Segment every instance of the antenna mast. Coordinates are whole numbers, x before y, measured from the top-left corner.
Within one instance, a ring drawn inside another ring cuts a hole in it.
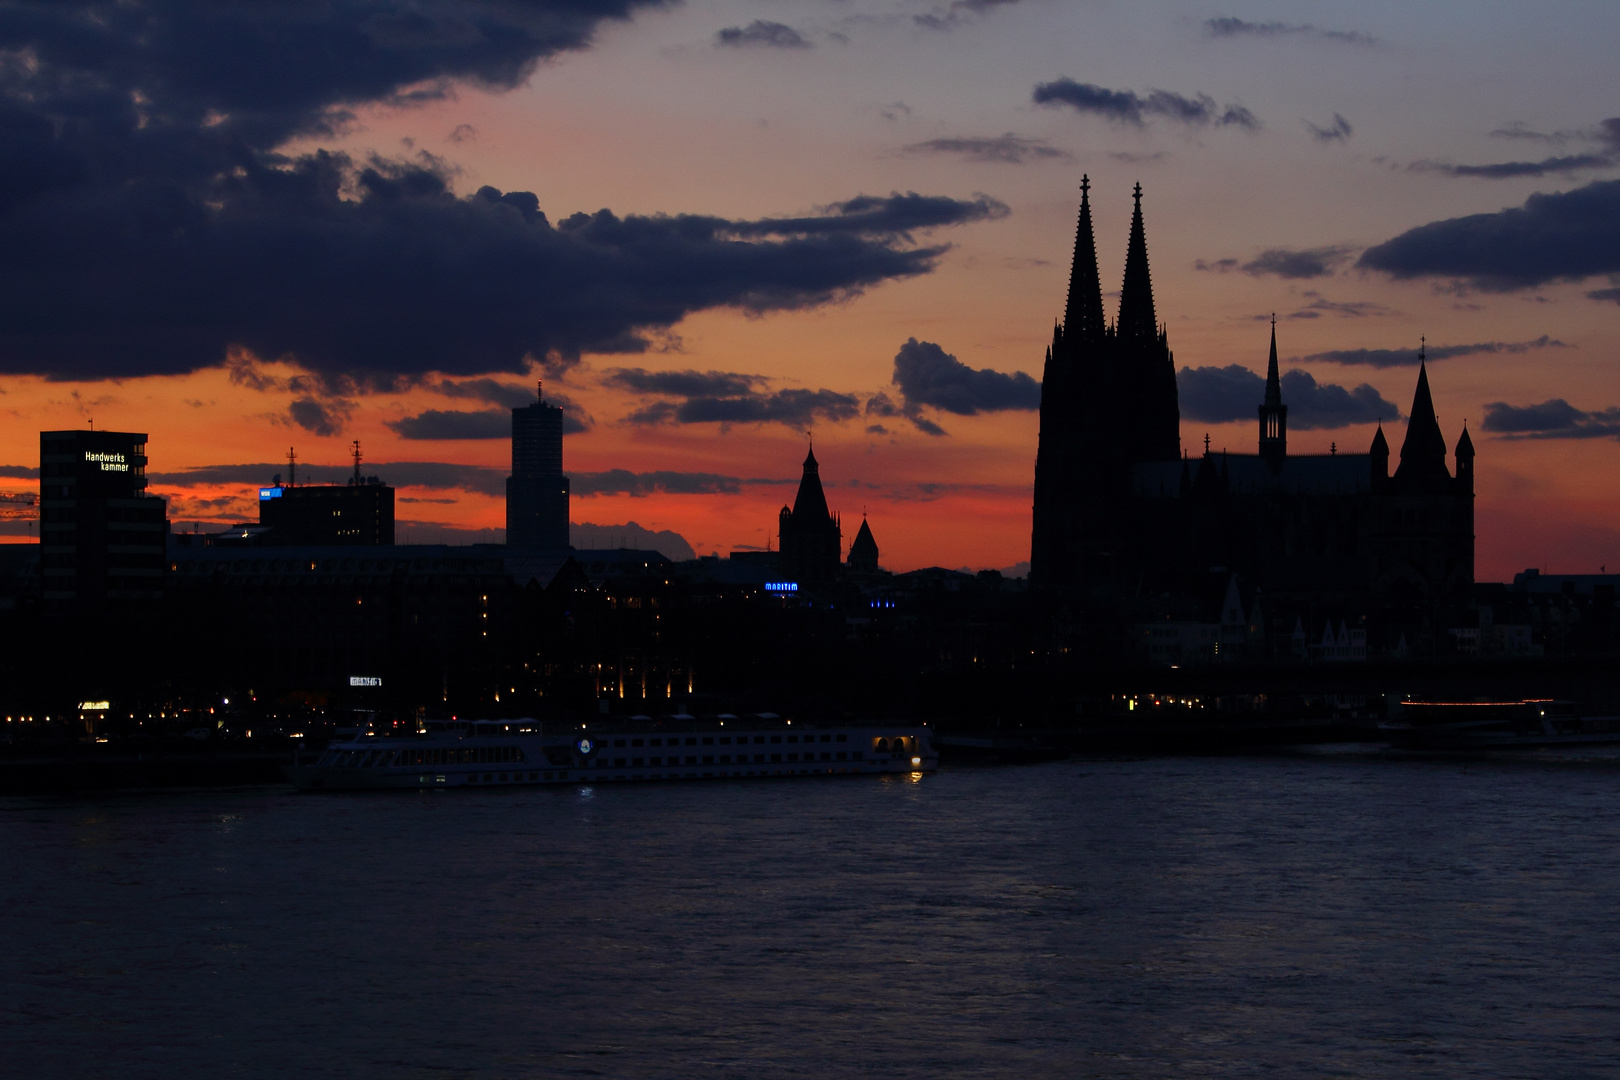
[[[296,457],[294,448],[290,447],[287,454],[288,466],[288,487],[296,487]]]
[[[362,481],[361,472],[361,464],[362,458],[359,440],[355,440],[352,444],[352,454],[354,462],[354,473],[350,484],[357,486],[361,485]]]

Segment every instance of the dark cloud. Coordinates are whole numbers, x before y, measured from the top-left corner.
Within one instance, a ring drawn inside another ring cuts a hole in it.
[[[1037,84],[1031,97],[1036,104],[1065,105],[1084,113],[1099,115],[1115,122],[1141,127],[1151,117],[1160,117],[1191,126],[1234,126],[1255,131],[1262,125],[1248,109],[1235,105],[1220,106],[1207,93],[1189,97],[1155,88],[1142,95],[1126,90],[1112,90],[1092,84],[1084,84],[1065,77],[1051,82]]]
[[[1551,174],[1566,174],[1585,169],[1612,166],[1614,162],[1613,156],[1601,154],[1580,154],[1545,158],[1538,161],[1524,161],[1495,163],[1480,165],[1456,165],[1426,160],[1418,161],[1407,167],[1412,171],[1441,173],[1452,176],[1497,179],[1544,176]]]
[[[417,415],[384,422],[403,439],[414,440],[510,439],[512,432],[511,412],[497,409],[473,411],[453,411],[427,410]]]
[[[1419,360],[1417,347],[1391,349],[1356,349],[1334,350],[1308,355],[1298,359],[1308,362],[1325,362],[1383,368],[1416,366]],[[1533,340],[1522,342],[1491,342],[1444,346],[1426,346],[1426,358],[1432,361],[1472,355],[1521,354],[1545,348],[1569,348],[1568,344],[1546,335]]]
[[[1233,17],[1217,17],[1206,20],[1204,25],[1207,35],[1212,38],[1256,37],[1261,38],[1292,37],[1305,37],[1347,44],[1368,45],[1377,43],[1378,38],[1356,31],[1322,29],[1310,24],[1290,24],[1276,21],[1256,23]]]
[[[1412,171],[1435,172],[1450,176],[1495,179],[1567,175],[1582,170],[1620,166],[1620,118],[1610,118],[1588,128],[1547,133],[1537,132],[1516,124],[1490,132],[1493,137],[1541,143],[1553,147],[1563,148],[1573,144],[1585,144],[1592,148],[1585,152],[1560,154],[1533,161],[1518,161],[1472,165],[1459,165],[1428,160],[1416,161],[1407,167]]]
[[[318,138],[343,128],[358,107],[379,102],[404,106],[445,97],[461,82],[499,90],[519,85],[547,57],[586,46],[597,25],[651,5],[635,0],[340,0],[319,4],[222,4],[168,0],[67,0],[54,4],[0,3],[0,56],[11,57],[0,71],[0,370],[66,379],[178,374],[221,364],[233,345],[265,359],[284,358],[329,384],[345,378],[364,391],[430,372],[469,375],[525,371],[533,358],[565,362],[584,352],[639,352],[655,334],[696,311],[722,306],[757,312],[807,308],[931,270],[946,247],[913,245],[913,232],[1004,215],[1006,207],[984,195],[967,201],[920,195],[862,196],[792,220],[735,221],[705,216],[620,216],[606,210],[550,221],[532,193],[486,188],[463,198],[451,191],[452,164],[423,152],[406,161],[278,151],[292,136]],[[319,429],[337,422],[334,404],[305,394],[289,420]]]
[[[1319,384],[1309,372],[1295,369],[1281,375],[1282,399],[1287,406],[1289,426],[1296,430],[1332,430],[1354,425],[1400,418],[1400,409],[1367,383],[1351,388],[1333,384]],[[1264,396],[1265,378],[1247,368],[1233,365],[1226,367],[1181,368],[1177,376],[1178,396],[1183,418],[1213,423],[1257,421],[1259,406]]]
[[[287,410],[287,418],[289,422],[318,436],[330,436],[340,433],[350,414],[350,409],[342,402],[329,400],[325,401],[302,397],[290,403]]]
[[[703,423],[777,423],[801,429],[819,420],[836,423],[860,416],[860,400],[855,396],[824,389],[816,390],[793,388],[773,391],[766,388],[769,380],[762,376],[714,371],[700,372],[694,370],[657,372],[634,368],[609,370],[604,384],[638,394],[663,396],[662,400],[650,401],[627,416],[627,422],[643,426]]]
[[[426,384],[428,389],[451,398],[478,400],[510,409],[530,405],[536,401],[538,389],[526,385],[512,384],[489,378],[462,380],[442,379],[434,383]],[[589,431],[595,422],[583,408],[571,399],[553,391],[546,394],[546,403],[564,409],[564,434],[577,434]]]
[[[626,421],[639,425],[715,423],[777,423],[796,428],[811,427],[818,419],[836,424],[860,416],[860,402],[856,396],[827,390],[792,389],[729,397],[692,397],[679,402],[658,401],[632,412]]]
[[[1313,137],[1322,142],[1341,142],[1346,141],[1353,135],[1353,126],[1341,115],[1334,112],[1332,122],[1326,126],[1319,126],[1309,121],[1304,121]]]
[[[38,479],[39,471],[37,467],[33,467],[13,465],[2,465],[0,469],[0,478],[13,479]]]
[[[1380,304],[1364,301],[1332,301],[1313,291],[1307,291],[1302,295],[1310,301],[1302,308],[1290,313],[1289,318],[1296,319],[1311,319],[1318,318],[1325,314],[1355,318],[1395,314],[1392,310]]]
[[[702,472],[655,471],[639,473],[621,469],[592,473],[571,473],[571,492],[577,496],[614,495],[644,496],[657,493],[687,495],[736,494],[746,485],[787,483],[783,480],[752,479]]]
[[[1588,298],[1603,301],[1612,301],[1620,304],[1620,287],[1588,291],[1586,294]]]
[[[508,408],[522,407],[534,403],[537,399],[538,389],[532,385],[507,383],[491,378],[461,380],[442,379],[427,386],[435,392],[450,398],[475,400]]]
[[[1072,154],[1051,146],[1043,139],[1025,137],[1007,133],[997,137],[971,137],[941,138],[908,145],[903,151],[912,154],[957,154],[973,161],[991,163],[1024,164],[1039,160],[1072,161]]]
[[[762,376],[714,371],[700,372],[692,370],[678,371],[649,371],[639,368],[621,369],[610,370],[602,380],[607,385],[641,394],[657,394],[687,397],[716,397],[749,395],[769,380]]]
[[[751,47],[806,49],[811,47],[811,43],[799,31],[785,24],[757,19],[745,27],[728,27],[716,32],[715,39],[717,45],[736,48]]]
[[[982,194],[976,194],[972,200],[894,192],[885,197],[861,196],[824,207],[814,216],[739,222],[694,218],[678,219],[691,222],[716,221],[716,233],[746,238],[778,236],[784,237],[832,238],[842,234],[882,238],[906,238],[916,231],[1006,217],[1011,212],[1003,202]],[[936,254],[943,249],[930,249]]]
[[[1386,420],[1396,420],[1402,416],[1399,407],[1381,395],[1373,386],[1364,383],[1350,389],[1336,384],[1318,384],[1310,373],[1295,369],[1282,374],[1280,382],[1284,401],[1289,407],[1289,426],[1296,430],[1326,430]]]
[[[1620,180],[1594,182],[1569,192],[1530,195],[1522,207],[1433,222],[1410,230],[1362,253],[1357,265],[1402,279],[1430,276],[1459,279],[1485,290],[1502,291],[1532,287],[1552,281],[1620,272]]]
[[[1559,398],[1532,405],[1514,406],[1504,402],[1486,403],[1485,430],[1512,438],[1545,439],[1575,439],[1605,437],[1620,437],[1620,408],[1613,407],[1591,412],[1576,409],[1563,399]]]
[[[1272,275],[1287,279],[1306,279],[1331,275],[1335,267],[1347,259],[1351,253],[1347,248],[1334,246],[1295,250],[1277,248],[1264,250],[1259,256],[1241,266],[1242,271],[1253,276]]]
[[[948,31],[984,15],[997,8],[1016,4],[1020,0],[955,0],[949,6],[932,12],[914,16],[913,20],[916,25],[931,29]]]
[[[976,415],[983,412],[1039,409],[1040,384],[1023,372],[1008,374],[988,369],[972,369],[936,344],[911,338],[902,345],[895,356],[893,380],[901,398],[898,403],[883,391],[869,397],[863,410],[868,417],[887,418],[905,417],[920,431],[933,436],[944,436],[948,432],[924,414],[925,407],[960,415]]]

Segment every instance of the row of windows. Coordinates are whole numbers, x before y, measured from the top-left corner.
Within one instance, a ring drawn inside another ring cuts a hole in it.
[[[733,745],[733,736],[693,736],[684,738],[684,746],[705,745]],[[611,744],[616,748],[630,747],[635,748],[645,745],[656,747],[666,744],[661,736],[648,739],[636,738],[631,739],[617,738]],[[768,743],[800,743],[801,735],[753,735],[753,743],[762,745]],[[667,739],[667,745],[672,747],[682,745],[682,738],[672,736]],[[735,736],[736,745],[745,745],[749,743],[749,735]],[[820,742],[826,743],[834,741],[834,735],[822,733],[819,737]],[[813,743],[817,741],[817,736],[813,734],[802,735],[802,742]],[[836,742],[847,742],[847,734],[836,734]]]
[[[341,768],[358,768],[420,765],[524,763],[526,759],[519,748],[514,746],[492,746],[472,748],[427,748],[402,750],[340,751],[321,764]]]
[[[734,764],[732,755],[706,756],[688,755],[683,757],[613,758],[609,767],[607,758],[594,759],[590,764],[594,767],[630,768],[726,764]],[[758,764],[775,763],[798,763],[801,759],[799,753],[752,754],[752,763]],[[858,751],[852,753],[840,752],[820,752],[819,761],[864,761],[864,755]],[[750,755],[738,754],[735,758],[735,764],[750,764]],[[802,757],[803,762],[813,762],[817,760],[817,754],[805,752]]]

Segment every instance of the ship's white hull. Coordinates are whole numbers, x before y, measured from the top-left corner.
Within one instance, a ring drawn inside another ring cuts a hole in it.
[[[938,759],[926,728],[875,728],[799,729],[787,745],[782,730],[719,734],[714,732],[646,733],[594,733],[591,740],[538,735],[484,736],[438,735],[356,739],[332,744],[315,763],[297,763],[287,768],[287,776],[299,789],[313,791],[508,787],[524,785],[614,783],[644,781],[745,779],[927,772],[937,769]],[[671,746],[646,746],[654,738]]]

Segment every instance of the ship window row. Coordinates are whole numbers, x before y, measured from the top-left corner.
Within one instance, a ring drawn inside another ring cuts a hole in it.
[[[666,739],[661,737],[628,739],[620,738],[613,741],[614,748],[639,748],[645,745],[657,747],[667,744],[672,747],[683,745],[683,738],[671,736]],[[733,745],[733,737],[729,736],[684,737],[684,746]],[[801,735],[752,735],[752,742],[759,745],[788,743],[796,744],[801,742]],[[847,742],[847,734],[821,734],[818,740],[823,743]],[[747,745],[751,736],[741,735],[734,738],[737,745]],[[802,736],[803,743],[815,743],[818,737],[812,733]]]
[[[773,753],[775,754],[699,755],[639,757],[630,758],[618,757],[611,759],[611,768],[672,767],[676,766],[750,764],[814,763],[818,761],[818,754],[811,753]],[[819,753],[819,762],[864,761],[862,752],[855,753],[826,751]],[[608,767],[608,758],[600,758],[592,761],[593,766]]]
[[[526,760],[520,748],[515,746],[489,746],[472,748],[425,748],[401,750],[351,751],[337,751],[332,760],[322,763],[341,768],[357,768],[403,766],[424,766],[458,764],[523,764]]]

